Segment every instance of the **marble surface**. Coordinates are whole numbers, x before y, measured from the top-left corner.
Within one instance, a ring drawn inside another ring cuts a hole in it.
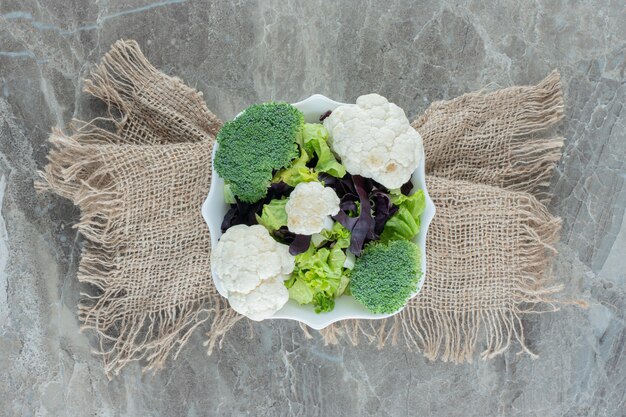
[[[0,0],[0,416],[9,416],[473,416],[626,416],[626,263],[625,188],[626,176],[626,9],[623,1],[437,0],[413,1],[297,1],[73,0]],[[251,103],[272,99],[296,101],[316,92],[348,102],[365,92],[380,92],[415,116],[434,100],[449,98],[491,83],[503,86],[536,83],[554,67],[562,71],[567,106],[565,120],[558,130],[568,139],[554,181],[553,211],[565,219],[555,271],[567,286],[567,294],[589,301],[589,310],[566,307],[559,312],[526,318],[526,336],[538,359],[510,352],[491,361],[460,365],[427,362],[419,353],[393,348],[381,352],[370,346],[325,346],[318,338],[306,341],[293,323],[277,322],[238,326],[225,340],[222,350],[207,358],[199,332],[172,366],[157,375],[142,374],[139,366],[132,366],[110,383],[104,376],[99,359],[90,353],[91,334],[80,334],[75,309],[80,289],[75,277],[81,240],[71,226],[80,214],[68,201],[52,196],[35,194],[32,184],[49,148],[45,141],[52,125],[66,126],[73,116],[88,118],[102,107],[81,92],[81,80],[116,39],[135,38],[154,65],[202,91],[211,109],[226,120]]]

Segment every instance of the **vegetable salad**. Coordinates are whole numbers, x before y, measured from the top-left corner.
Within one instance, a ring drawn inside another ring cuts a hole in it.
[[[230,206],[222,222],[223,235],[214,251],[212,260],[219,275],[227,277],[229,298],[232,308],[256,321],[269,318],[290,299],[321,313],[332,311],[337,297],[352,296],[372,313],[392,313],[403,307],[416,288],[420,277],[420,250],[412,241],[419,231],[421,215],[425,208],[425,197],[422,190],[413,190],[411,176],[421,161],[422,141],[400,108],[376,93],[358,97],[355,105],[343,105],[322,115],[319,123],[305,123],[301,111],[286,103],[263,103],[250,107],[234,120],[225,124],[216,139],[219,144],[214,163],[216,171],[225,181],[225,200]],[[236,280],[246,280],[244,285]]]

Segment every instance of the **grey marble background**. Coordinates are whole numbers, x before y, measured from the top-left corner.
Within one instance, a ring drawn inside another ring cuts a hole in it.
[[[618,417],[626,415],[626,296],[626,228],[623,217],[626,204],[626,13],[624,0],[549,1],[511,0],[487,1],[273,1],[97,0],[0,0],[0,371],[0,416],[507,416],[597,416]],[[501,86],[536,83],[555,67],[561,69],[566,95],[566,118],[559,131],[568,139],[553,184],[555,195],[550,208],[565,219],[555,271],[567,285],[567,293],[591,303],[587,311],[568,306],[558,313],[529,317],[525,321],[530,347],[541,356],[535,360],[512,351],[496,360],[460,365],[429,362],[419,355],[394,347],[381,352],[370,346],[325,347],[320,340],[306,341],[293,323],[271,322],[255,325],[252,337],[243,323],[224,340],[223,350],[207,358],[199,332],[176,362],[158,375],[142,374],[139,366],[132,366],[110,383],[104,376],[99,359],[90,353],[91,334],[80,334],[75,309],[80,289],[75,278],[80,242],[72,226],[79,213],[67,201],[48,195],[35,195],[32,185],[36,170],[44,164],[48,147],[45,140],[54,124],[66,128],[71,117],[90,117],[102,108],[81,91],[81,79],[118,38],[135,38],[155,66],[201,90],[214,113],[227,120],[250,103],[272,99],[296,101],[316,92],[347,102],[366,92],[381,92],[415,116],[434,100],[450,98],[493,82]]]

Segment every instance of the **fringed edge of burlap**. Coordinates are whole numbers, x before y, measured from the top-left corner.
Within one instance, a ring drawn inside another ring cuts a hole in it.
[[[141,51],[139,46],[134,40],[119,40],[112,45],[109,51],[103,57],[100,62],[91,72],[89,78],[85,79],[83,90],[106,103],[109,110],[116,108],[120,110],[122,119],[118,124],[123,125],[133,109],[129,107],[129,102],[136,91],[152,79],[162,75],[145,57]]]
[[[416,129],[422,128],[428,121],[433,114],[444,110],[448,107],[460,106],[461,108],[471,100],[490,108],[494,105],[491,101],[500,102],[520,108],[514,123],[508,127],[514,136],[522,136],[541,131],[559,122],[564,114],[564,101],[561,83],[560,72],[555,69],[538,84],[529,86],[515,86],[493,91],[485,89],[471,92],[450,100],[433,102],[429,108],[410,124]]]
[[[489,178],[489,185],[501,187],[511,190],[531,193],[544,203],[548,202],[551,196],[548,190],[554,167],[561,157],[561,151],[564,141],[562,137],[543,138],[535,136],[558,123],[564,117],[564,101],[559,70],[554,70],[543,80],[535,86],[515,86],[496,91],[483,90],[466,94],[453,100],[433,103],[412,125],[417,130],[424,126],[432,115],[450,106],[458,106],[463,107],[462,103],[473,101],[477,101],[487,107],[495,106],[492,102],[499,100],[518,109],[517,116],[507,127],[512,132],[506,147],[508,151],[507,165],[502,167],[491,167],[493,178]],[[444,148],[450,144],[443,142],[430,144],[433,148],[430,153],[445,154]],[[428,174],[439,176],[436,167],[431,173],[427,167]],[[431,164],[438,162],[432,159]]]
[[[504,171],[501,185],[508,190],[523,192],[532,192],[539,201],[545,204],[549,202],[552,197],[548,187],[549,187],[554,168],[561,157],[561,152],[564,142],[564,138],[560,137],[555,137],[548,139],[536,139],[518,140],[512,143],[510,157],[511,162]]]
[[[533,358],[537,356],[526,344],[521,314],[557,311],[564,304],[576,304],[585,308],[586,303],[579,301],[567,301],[555,297],[562,289],[563,285],[550,285],[551,276],[545,272],[551,261],[547,253],[556,253],[554,245],[559,239],[561,220],[548,212],[544,205],[528,193],[521,204],[524,216],[520,233],[521,251],[525,256],[525,264],[520,266],[520,275],[509,278],[516,282],[516,289],[510,296],[509,307],[501,310],[480,309],[458,312],[436,309],[420,304],[419,294],[398,314],[390,318],[377,321],[351,320],[338,322],[320,331],[326,345],[337,344],[343,339],[355,346],[364,341],[381,349],[388,344],[397,345],[400,341],[409,351],[416,350],[421,352],[429,359],[456,363],[471,362],[479,339],[486,341],[486,347],[480,355],[482,359],[489,359],[506,352],[514,341],[520,346],[520,353],[525,352]],[[307,327],[300,325],[306,337],[312,337]]]
[[[118,374],[125,365],[134,361],[145,361],[144,371],[155,371],[162,368],[172,352],[175,359],[196,328],[206,322],[210,323],[209,351],[219,343],[228,330],[241,318],[214,289],[207,289],[206,297],[188,302],[169,311],[130,313],[124,310],[124,290],[117,285],[121,280],[117,262],[124,245],[123,228],[123,201],[115,179],[115,172],[92,145],[79,142],[76,137],[68,137],[56,128],[49,139],[52,147],[48,157],[49,163],[40,174],[40,180],[35,183],[37,191],[51,191],[70,200],[81,209],[80,221],[75,226],[86,239],[77,275],[79,282],[89,284],[96,293],[81,293],[82,298],[78,307],[78,316],[82,324],[81,331],[92,330],[97,333],[99,348],[93,353],[102,356],[106,373],[109,378]]]
[[[559,70],[554,70],[543,80],[535,86],[529,87],[513,87],[511,93],[519,94],[519,102],[523,103],[523,109],[515,123],[515,127],[510,145],[509,163],[504,169],[500,186],[510,190],[531,193],[544,204],[551,199],[551,194],[548,189],[554,168],[560,159],[565,138],[559,137],[546,138],[540,137],[534,137],[534,134],[545,131],[563,119],[564,113],[564,101]]]
[[[159,84],[172,86],[168,90],[175,91],[177,95],[189,101],[187,109],[197,109],[201,115],[202,121],[207,123],[203,127],[206,131],[200,132],[200,136],[206,133],[216,136],[222,125],[221,120],[210,111],[204,101],[202,92],[188,86],[178,77],[165,75],[152,65],[144,55],[136,41],[122,39],[114,43],[95,68],[90,72],[90,77],[84,81],[84,91],[106,103],[109,115],[108,121],[112,121],[115,125],[119,134],[127,124],[130,116],[135,111],[138,100],[143,101],[140,96],[145,88],[160,88]],[[120,114],[114,115],[112,109],[118,109]]]
[[[564,112],[564,101],[561,83],[560,74],[559,70],[553,70],[548,76],[536,85],[532,86],[512,87],[493,93],[495,95],[510,95],[515,97],[515,101],[522,107],[516,120],[516,122],[512,127],[512,134],[515,136],[522,136],[531,134],[542,131],[557,123],[563,118]]]

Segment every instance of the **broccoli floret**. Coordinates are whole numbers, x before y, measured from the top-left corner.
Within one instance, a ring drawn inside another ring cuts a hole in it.
[[[421,275],[420,266],[420,251],[418,246],[408,240],[396,240],[388,243],[376,242],[369,245],[363,251],[361,256],[357,258],[351,276],[350,288],[353,296],[371,312],[389,314],[395,312],[404,306],[410,296],[416,289]]]
[[[264,103],[254,105],[246,109],[240,116],[224,125],[217,135],[218,148],[215,159],[215,168],[217,172],[231,188],[232,193],[244,202],[253,203],[265,197],[274,171],[288,166],[293,159],[298,156],[297,140],[304,125],[304,116],[299,110],[287,103]]]

